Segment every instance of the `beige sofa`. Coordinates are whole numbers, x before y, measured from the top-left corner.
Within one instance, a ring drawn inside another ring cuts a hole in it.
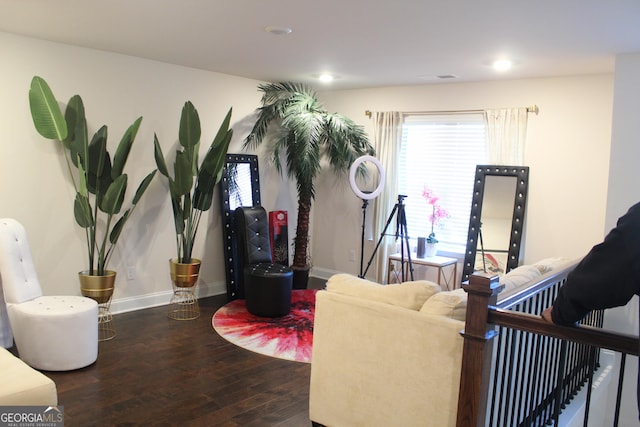
[[[329,427],[422,426],[444,427],[455,426],[463,342],[460,333],[463,328],[466,311],[466,293],[461,289],[443,292],[437,284],[424,280],[384,286],[346,274],[338,274],[329,279],[326,290],[317,292],[310,388],[310,417],[312,421]],[[502,294],[507,295],[568,262],[554,258],[516,269],[500,279],[505,288]]]
[[[43,374],[27,365],[4,348],[0,347],[0,385],[0,406],[14,406],[29,405],[56,406],[58,402],[56,385],[52,380]]]

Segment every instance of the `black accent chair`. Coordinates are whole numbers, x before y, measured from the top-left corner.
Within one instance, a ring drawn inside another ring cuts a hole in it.
[[[271,253],[268,220],[265,209],[259,205],[254,207],[238,207],[234,212],[239,247],[242,252],[242,281],[247,309],[252,314],[262,317],[279,317],[287,315],[290,311],[293,273],[289,267],[273,263]]]

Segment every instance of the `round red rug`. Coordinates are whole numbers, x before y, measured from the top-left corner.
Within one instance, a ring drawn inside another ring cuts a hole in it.
[[[246,310],[245,300],[234,300],[219,309],[212,318],[212,325],[216,332],[228,341],[245,349],[268,356],[289,360],[307,363],[311,362],[316,289],[292,290],[292,304],[290,314],[277,318],[267,318],[254,316]]]

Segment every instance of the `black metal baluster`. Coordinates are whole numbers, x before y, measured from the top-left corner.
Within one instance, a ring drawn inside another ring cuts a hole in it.
[[[490,390],[490,394],[487,399],[490,403],[489,422],[488,426],[494,426],[496,421],[495,414],[499,411],[499,407],[501,403],[501,398],[499,394],[498,387],[503,383],[499,380],[502,367],[500,363],[493,363],[493,384]],[[505,338],[503,333],[504,329],[503,327],[498,327],[498,336],[494,345],[495,353],[494,361],[501,361],[503,343]]]
[[[558,427],[560,409],[560,405],[562,400],[562,392],[564,380],[565,372],[566,361],[567,351],[567,341],[562,341],[560,345],[560,356],[558,374],[556,378],[556,391],[554,395],[553,425]]]
[[[514,339],[515,330],[509,328],[507,334],[508,352],[506,355],[503,374],[503,384],[507,386],[503,390],[503,404],[504,416],[499,416],[498,418],[503,420],[503,424],[508,418],[509,409],[512,407],[511,394],[511,389],[513,377],[513,355],[515,350]],[[506,378],[506,382],[504,382],[505,376]],[[504,424],[508,426],[510,424]]]
[[[513,403],[510,406],[509,425],[513,426],[517,425],[516,415],[519,404],[519,387],[522,381],[523,372],[520,365],[521,360],[522,332],[517,329],[514,334],[514,350],[512,356],[513,367],[512,372],[513,379],[510,385],[511,395],[510,401]]]
[[[595,347],[590,347],[590,366],[587,384],[587,393],[585,402],[584,419],[583,426],[588,427],[588,422],[590,407],[592,391],[593,381],[593,376],[595,368],[596,358],[596,353],[600,351]]]
[[[620,409],[622,392],[623,388],[623,382],[625,369],[626,359],[626,353],[621,353],[621,357],[620,366],[618,387],[617,392],[616,399],[616,403],[613,427],[618,427]]]

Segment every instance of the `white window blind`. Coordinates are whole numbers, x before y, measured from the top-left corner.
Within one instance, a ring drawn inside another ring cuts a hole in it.
[[[463,253],[467,237],[474,178],[476,165],[486,163],[485,125],[482,114],[453,114],[451,115],[406,115],[403,124],[401,152],[399,159],[399,193],[408,196],[405,200],[405,210],[407,222],[407,233],[415,245],[416,237],[428,237],[431,231],[430,215],[431,207],[422,196],[425,187],[431,189],[439,199],[438,203],[451,215],[433,229],[441,250]]]

